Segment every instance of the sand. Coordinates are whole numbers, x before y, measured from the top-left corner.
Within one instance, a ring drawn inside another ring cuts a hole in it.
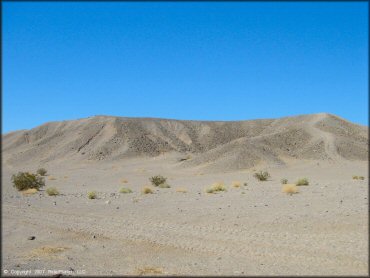
[[[105,130],[103,134],[93,136],[99,129],[89,133],[93,138],[89,141],[83,131],[89,121],[116,121],[116,118],[104,117],[85,119],[72,122],[47,124],[30,131],[20,131],[3,136],[2,215],[3,240],[2,251],[3,258],[2,273],[31,270],[31,275],[43,274],[35,270],[45,270],[44,274],[53,274],[59,270],[72,275],[323,275],[368,275],[368,160],[356,152],[362,149],[367,141],[366,129],[327,114],[319,114],[274,120],[261,120],[264,125],[254,122],[234,123],[225,136],[215,135],[210,139],[199,140],[201,134],[209,133],[218,123],[181,123],[185,126],[198,125],[198,129],[179,131],[179,126],[166,121],[169,139],[172,135],[172,147],[160,154],[129,150],[132,145],[133,138],[140,138],[141,133],[121,142],[115,151],[94,157],[99,147],[108,146],[118,129]],[[12,187],[10,176],[18,171],[35,171],[41,166],[47,169],[46,186],[35,194],[23,194]],[[298,187],[299,193],[290,195],[282,192],[281,181],[284,177],[292,184],[300,178],[308,178],[310,185]],[[170,189],[150,186],[149,177],[159,174],[166,176]],[[215,182],[224,182],[227,191],[210,194],[204,191]],[[266,182],[257,181],[253,175],[260,170],[267,170],[271,176]],[[135,127],[152,124],[150,137],[157,131],[158,121],[151,119],[148,124],[135,120]],[[188,135],[188,149],[179,150],[174,142],[181,136],[185,142]],[[294,141],[278,140],[285,129],[296,136]],[[244,164],[239,162],[248,151],[255,154],[255,160]],[[46,189],[53,186],[57,188],[61,196],[47,196]],[[317,154],[310,158],[310,150],[322,141],[322,148],[317,147]],[[152,187],[154,194],[141,194],[144,186]],[[89,191],[96,191],[98,198],[91,200],[86,197]],[[118,192],[123,187],[129,188],[134,192],[125,194]],[[365,180],[352,180],[353,175],[364,176]],[[294,143],[303,145],[307,148],[294,148]],[[285,149],[291,143],[291,156]],[[241,187],[231,186],[238,180]],[[237,131],[240,126],[245,126],[244,131]],[[302,134],[310,134],[308,141]],[[26,141],[24,133],[30,134]]]

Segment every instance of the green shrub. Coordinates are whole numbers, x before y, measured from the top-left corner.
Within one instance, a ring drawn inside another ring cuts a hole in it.
[[[119,192],[122,193],[131,193],[134,192],[130,189],[128,188],[124,188],[124,187],[120,189]]]
[[[41,176],[46,176],[47,172],[48,171],[44,168],[40,168],[37,170],[37,174],[39,174]]]
[[[97,193],[95,191],[91,191],[90,193],[89,191],[87,195],[88,199],[96,199],[97,197]]]
[[[282,179],[281,180],[281,184],[287,184],[288,183],[288,179],[284,178]]]
[[[45,184],[44,178],[39,175],[30,173],[28,172],[18,172],[18,174],[13,174],[12,177],[13,186],[19,191],[25,190],[33,188],[38,190],[40,188],[46,185]]]
[[[307,178],[301,178],[303,179],[299,179],[296,183],[297,186],[308,185],[309,185],[309,182]]]
[[[270,174],[266,171],[261,171],[259,172],[254,174],[254,177],[260,181],[266,181],[270,176]]]
[[[165,183],[167,179],[164,177],[160,175],[156,175],[158,176],[154,176],[149,179],[151,183],[155,186],[158,186]]]
[[[56,196],[60,194],[58,190],[54,187],[49,187],[51,188],[47,188],[46,193],[50,196]]]

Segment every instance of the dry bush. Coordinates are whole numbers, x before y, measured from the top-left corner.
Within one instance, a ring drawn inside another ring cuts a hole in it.
[[[137,271],[138,275],[159,274],[163,274],[163,272],[162,268],[154,267],[145,267],[143,268],[138,268]]]
[[[254,174],[254,177],[260,181],[266,181],[270,176],[270,174],[266,171],[261,171],[259,172]]]
[[[365,178],[363,176],[359,176],[359,180],[364,180]]]
[[[153,194],[154,193],[152,189],[153,188],[147,187],[149,186],[145,186],[144,188],[143,186],[142,193],[145,194]]]
[[[87,195],[88,199],[96,199],[97,197],[97,193],[95,191],[91,191],[90,193],[89,191]]]
[[[171,186],[170,185],[166,183],[163,183],[158,186],[160,188],[170,188]]]
[[[123,194],[128,193],[132,193],[133,191],[131,189],[122,187],[119,191],[121,193],[125,193]]]
[[[149,179],[151,183],[155,186],[158,186],[165,183],[167,179],[164,177],[160,175],[156,175],[158,176],[154,176]]]
[[[28,189],[21,191],[23,195],[32,195],[38,192],[39,191],[35,188],[30,188],[32,189]]]
[[[177,187],[176,192],[183,193],[187,193],[187,190],[184,188],[178,188]]]
[[[53,176],[49,176],[48,179],[49,180],[55,180],[57,179]]]
[[[294,184],[284,184],[282,188],[282,192],[286,193],[291,195],[299,192],[298,189],[298,187]]]
[[[44,186],[45,186],[45,183],[44,178],[39,175],[30,173],[28,172],[18,172],[17,174],[13,174],[11,178],[14,187],[19,191],[20,191],[33,188],[38,190],[39,189]]]
[[[216,183],[215,183],[210,187],[207,189],[206,190],[207,193],[214,193],[222,191],[227,191],[225,186],[223,182],[218,182]]]
[[[232,187],[236,188],[240,188],[241,184],[241,182],[239,181],[233,181],[232,183]]]
[[[40,175],[41,176],[46,176],[47,172],[48,171],[44,168],[39,168],[36,173]]]
[[[303,179],[299,179],[296,183],[297,186],[308,185],[309,185],[309,182],[307,178],[301,178]]]
[[[284,178],[282,179],[281,180],[281,184],[287,184],[288,183],[288,179]]]
[[[46,189],[46,193],[50,196],[56,196],[60,194],[58,190],[54,187],[51,187]]]

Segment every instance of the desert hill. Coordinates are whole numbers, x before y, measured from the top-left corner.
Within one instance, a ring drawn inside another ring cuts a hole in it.
[[[23,130],[9,133],[2,136],[3,162],[12,165],[35,163],[44,164],[52,161],[85,160],[96,161],[103,160],[112,161],[137,157],[152,157],[170,153],[179,155],[176,161],[180,167],[202,166],[214,169],[238,169],[249,168],[260,163],[283,165],[288,159],[341,161],[345,160],[368,160],[368,128],[347,121],[334,115],[323,113],[273,119],[267,119],[243,121],[194,121],[142,118],[133,118],[102,116],[98,116],[77,120],[47,123],[30,130]]]

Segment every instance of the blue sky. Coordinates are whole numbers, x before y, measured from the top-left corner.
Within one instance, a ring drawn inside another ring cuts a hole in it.
[[[192,2],[157,2],[149,3],[109,2],[3,2],[3,95],[3,133],[20,129],[29,129],[46,122],[82,118],[95,115],[105,115],[139,117],[154,117],[196,120],[243,120],[325,112],[336,114],[353,122],[368,126],[368,2],[362,2]]]

